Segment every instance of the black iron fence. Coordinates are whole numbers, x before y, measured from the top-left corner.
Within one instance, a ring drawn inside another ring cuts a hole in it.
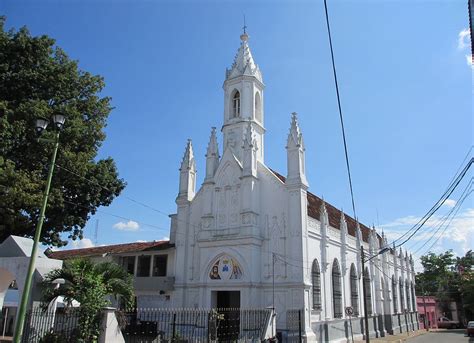
[[[46,310],[40,308],[36,308],[27,312],[25,320],[25,324],[22,339],[22,343],[39,343],[62,342],[68,342],[72,343],[77,340],[78,328],[78,313],[76,308],[61,308],[56,311]]]
[[[272,309],[234,309],[230,308],[220,309],[151,309],[139,309],[129,312],[117,312],[117,317],[122,328],[122,332],[126,343],[176,342],[244,342],[264,340],[268,327],[271,323]]]
[[[286,339],[281,337],[280,341],[295,342],[303,342],[302,338],[303,330],[303,309],[295,309],[293,310],[287,310],[286,315],[287,326]]]

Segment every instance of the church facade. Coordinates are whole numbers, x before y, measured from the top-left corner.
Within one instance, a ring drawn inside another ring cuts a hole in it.
[[[363,308],[362,287],[366,287],[370,319],[369,324],[372,335],[392,334],[416,328],[417,322],[413,258],[406,253],[393,249],[370,260],[363,272],[361,265],[361,246],[367,253],[367,257],[375,255],[388,244],[386,237],[365,226],[308,191],[309,186],[305,169],[305,149],[303,135],[295,112],[289,117],[290,126],[286,144],[287,168],[285,177],[265,165],[265,137],[264,86],[262,74],[251,53],[248,42],[249,36],[244,33],[232,66],[227,70],[224,85],[224,115],[222,129],[223,143],[220,150],[215,127],[211,129],[207,150],[204,183],[196,190],[196,166],[191,140],[187,143],[180,170],[179,191],[176,201],[178,211],[171,216],[170,243],[175,245],[174,260],[174,288],[170,301],[171,307],[221,307],[250,308],[273,307],[277,314],[277,330],[284,332],[288,329],[288,313],[296,309],[303,309],[304,332],[308,341],[330,341],[345,340],[348,336],[348,318],[344,308],[351,306],[359,320],[353,320],[354,336],[361,337]]]

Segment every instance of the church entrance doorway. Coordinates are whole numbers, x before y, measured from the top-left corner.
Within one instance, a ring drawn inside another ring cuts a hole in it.
[[[216,305],[215,307],[219,309],[239,309],[240,307],[240,291],[216,291]]]
[[[214,291],[212,295],[214,305],[221,318],[218,325],[217,330],[218,342],[231,342],[238,339],[240,330],[240,291]]]

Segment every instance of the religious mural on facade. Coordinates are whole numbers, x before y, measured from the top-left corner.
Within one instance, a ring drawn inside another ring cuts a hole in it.
[[[237,260],[229,256],[225,255],[216,260],[212,266],[209,275],[210,279],[215,280],[242,279],[242,270],[240,265]]]

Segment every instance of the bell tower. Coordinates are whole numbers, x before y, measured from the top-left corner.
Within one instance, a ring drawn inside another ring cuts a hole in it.
[[[257,153],[257,160],[263,162],[264,158],[264,123],[263,94],[264,86],[261,73],[259,68],[254,61],[248,44],[249,36],[246,32],[244,26],[244,32],[240,37],[241,43],[233,62],[231,68],[226,70],[226,78],[223,86],[224,92],[224,120],[222,128],[224,142],[223,143],[224,151],[229,147],[236,157],[242,162],[243,151],[241,142],[244,141],[249,122],[255,137]]]

